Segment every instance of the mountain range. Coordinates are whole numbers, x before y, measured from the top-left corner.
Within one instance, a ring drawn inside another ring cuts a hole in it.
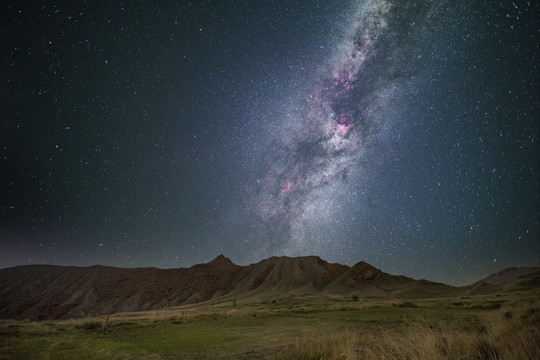
[[[72,318],[105,315],[121,312],[153,310],[203,302],[247,301],[272,300],[277,298],[314,296],[338,299],[355,295],[362,298],[404,298],[450,296],[501,292],[540,287],[540,268],[530,268],[526,271],[508,269],[469,286],[455,287],[439,283],[385,273],[365,262],[360,262],[351,267],[327,262],[317,256],[297,257],[272,257],[247,266],[236,265],[229,259],[221,255],[208,263],[196,265],[189,268],[168,269],[146,268],[119,268],[102,266],[74,267],[47,265],[29,265],[0,269],[0,318],[41,320]]]

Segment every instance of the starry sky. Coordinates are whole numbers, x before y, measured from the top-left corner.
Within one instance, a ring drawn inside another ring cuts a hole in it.
[[[540,164],[539,5],[538,1],[279,0],[243,1],[63,1],[6,1],[1,3],[0,146],[0,267],[37,263],[85,266],[99,264],[123,267],[185,267],[209,261],[221,253],[242,266],[268,257],[317,255],[327,261],[351,265],[363,260],[387,272],[461,286],[509,266],[540,266]]]

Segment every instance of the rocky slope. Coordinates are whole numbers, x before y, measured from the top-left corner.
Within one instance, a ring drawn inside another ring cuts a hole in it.
[[[102,315],[118,312],[156,309],[206,300],[226,293],[241,268],[222,256],[209,263],[194,266],[188,269],[171,269],[139,268],[131,269],[97,266],[83,268],[41,265],[22,266],[0,270],[0,317],[22,319],[53,319]]]

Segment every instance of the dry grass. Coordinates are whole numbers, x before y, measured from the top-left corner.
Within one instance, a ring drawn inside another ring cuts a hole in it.
[[[428,299],[405,302],[401,300],[323,301],[297,299],[250,303],[196,306],[143,313],[123,314],[107,317],[51,322],[0,322],[0,359],[184,359],[288,359],[307,360],[434,359],[484,360],[491,359],[536,359],[540,353],[540,293],[535,293],[448,299]]]
[[[347,331],[322,337],[315,342],[303,341],[296,349],[296,359],[314,359],[337,360],[360,359],[366,360],[375,359],[411,360],[418,359],[444,360],[442,359],[479,360],[506,359],[515,360],[540,358],[540,307],[534,306],[506,308],[485,314],[478,319],[468,322],[448,324],[444,322],[432,323],[425,321],[406,322],[398,327],[354,332]]]

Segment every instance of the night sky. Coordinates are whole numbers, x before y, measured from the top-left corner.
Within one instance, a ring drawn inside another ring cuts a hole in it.
[[[0,268],[32,263],[86,266],[97,264],[125,267],[185,267],[209,261],[221,253],[243,266],[271,256],[317,255],[328,261],[351,265],[362,260],[389,272],[462,286],[509,266],[540,266],[540,166],[539,3],[535,1],[437,1],[333,0],[271,1],[136,1],[6,1],[1,4],[0,241]]]

